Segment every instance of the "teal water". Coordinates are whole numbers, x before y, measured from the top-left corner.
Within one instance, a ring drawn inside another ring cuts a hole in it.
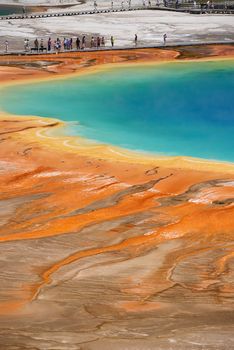
[[[77,134],[90,139],[131,149],[166,155],[182,155],[228,161],[234,161],[234,61],[171,63],[149,66],[117,68],[80,77],[75,77],[64,80],[38,83],[4,88],[0,90],[0,109],[19,115],[34,115],[59,118],[70,122],[67,131],[71,135]]]
[[[22,14],[23,12],[23,6],[5,5],[0,5],[0,16],[2,16],[14,14]]]

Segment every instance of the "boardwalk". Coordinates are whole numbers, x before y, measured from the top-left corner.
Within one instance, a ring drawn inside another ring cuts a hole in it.
[[[40,13],[36,13],[25,15],[14,15],[2,16],[1,15],[0,20],[19,19],[28,19],[43,18],[60,17],[69,16],[73,16],[88,15],[105,13],[118,12],[134,11],[139,10],[145,10],[149,8],[141,6],[135,6],[137,7],[125,8],[119,8],[111,9],[109,8],[105,9],[74,11],[55,12],[51,12],[47,13],[47,12]]]
[[[69,53],[74,53],[75,52],[80,53],[85,52],[108,51],[131,50],[154,49],[167,49],[179,47],[197,46],[218,45],[234,45],[234,40],[228,40],[230,41],[225,40],[227,41],[212,41],[206,42],[202,41],[198,42],[178,42],[168,43],[165,45],[161,44],[157,45],[145,45],[129,46],[125,47],[117,46],[114,47],[108,46],[98,48],[88,48],[77,50],[76,49],[63,51],[63,49],[59,54],[55,51],[48,51],[50,52],[45,51],[41,52],[17,50],[7,52],[0,51],[0,56],[19,55],[27,56],[44,55],[46,54],[51,55]]]
[[[183,4],[177,8],[173,7],[155,6],[140,6],[122,7],[111,9],[111,8],[92,10],[72,11],[56,12],[52,12],[34,13],[26,15],[22,14],[3,16],[0,17],[0,20],[14,20],[25,19],[46,18],[57,17],[72,16],[76,16],[87,15],[107,13],[118,12],[134,11],[141,10],[150,10],[184,12],[194,14],[203,14],[207,13],[214,14],[234,14],[234,8],[230,8],[204,9],[195,8],[190,4],[190,6]]]

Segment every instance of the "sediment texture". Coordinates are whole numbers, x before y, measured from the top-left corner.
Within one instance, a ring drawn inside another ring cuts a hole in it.
[[[109,349],[178,350],[197,349],[216,350],[232,349],[234,345],[233,308],[234,227],[233,223],[234,173],[233,166],[201,164],[197,161],[187,160],[188,164],[178,158],[165,161],[159,159],[143,160],[139,157],[100,145],[89,144],[69,138],[57,137],[59,121],[46,119],[13,117],[2,114],[0,120],[0,330],[0,349],[9,350],[78,350]],[[32,58],[9,58],[7,65],[15,66],[0,69],[0,77],[4,80],[51,76],[55,74],[76,72],[97,63],[124,62],[131,60],[167,59],[178,56],[178,53],[165,50],[142,52],[96,54],[74,55],[51,58],[42,56],[31,62]],[[233,47],[225,46],[220,49],[216,47],[202,48],[202,52],[207,51],[209,56],[233,52]],[[179,52],[184,57],[203,54],[191,47]]]
[[[132,162],[99,158],[81,154],[82,150],[77,152],[50,147],[35,138],[33,143],[28,135],[33,132],[42,132],[56,127],[56,122],[49,122],[44,125],[37,119],[8,118],[1,121],[0,173],[1,177],[0,224],[0,301],[0,349],[109,349],[175,349],[230,349],[233,345],[233,266],[234,262],[233,243],[233,222],[234,180],[231,174],[161,167],[155,162],[142,165]]]

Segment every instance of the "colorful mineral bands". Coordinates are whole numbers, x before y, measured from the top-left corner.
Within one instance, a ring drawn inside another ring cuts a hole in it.
[[[234,106],[233,102],[234,88],[234,60],[226,61],[186,62],[145,65],[137,65],[99,70],[95,73],[58,80],[2,88],[0,96],[0,106],[1,110],[20,115],[29,115],[47,117],[55,117],[69,122],[65,133],[73,135],[78,135],[104,143],[117,145],[125,148],[164,155],[177,156],[188,156],[225,161],[234,161]]]

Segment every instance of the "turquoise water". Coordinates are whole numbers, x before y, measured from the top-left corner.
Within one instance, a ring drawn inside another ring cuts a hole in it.
[[[149,66],[117,68],[80,77],[69,78],[65,80],[37,83],[5,88],[0,91],[0,108],[8,112],[21,115],[35,115],[47,117],[55,117],[70,122],[67,132],[72,135],[76,134],[102,142],[116,145],[130,149],[169,155],[183,155],[211,159],[234,161],[234,61],[217,62],[171,63]]]
[[[0,16],[6,15],[17,14],[22,14],[23,12],[23,6],[5,5],[0,5]]]

